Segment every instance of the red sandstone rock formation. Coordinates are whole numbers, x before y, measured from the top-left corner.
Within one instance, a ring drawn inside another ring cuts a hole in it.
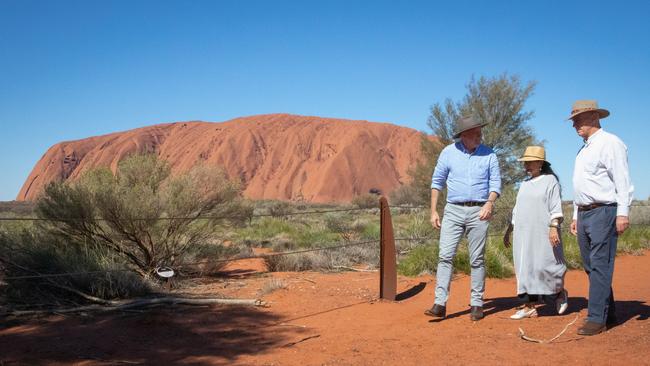
[[[282,114],[268,114],[234,119],[223,123],[185,122],[162,124],[69,142],[61,142],[51,147],[35,166],[19,193],[17,200],[34,200],[49,182],[75,179],[88,169],[108,165],[114,172],[120,160],[135,152],[153,152],[170,162],[173,175],[186,171],[199,162],[222,166],[231,178],[239,178],[243,184],[245,196],[256,199],[304,200],[311,202],[342,202],[351,200],[354,196],[366,193],[373,187],[387,194],[408,181],[407,169],[417,160],[420,149],[420,132],[391,124]]]

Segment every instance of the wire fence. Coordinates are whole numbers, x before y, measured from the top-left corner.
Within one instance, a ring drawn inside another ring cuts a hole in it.
[[[378,211],[378,208],[347,208],[343,209],[337,209],[301,211],[277,213],[242,215],[235,216],[233,215],[224,216],[220,215],[215,216],[211,215],[180,216],[142,217],[128,218],[128,220],[139,221],[170,220],[222,220],[245,219],[269,217],[287,217],[301,215],[319,214],[347,212],[364,211],[374,210]],[[111,219],[96,217],[59,218],[27,217],[0,217],[0,221],[42,221],[57,222],[80,221],[111,221]]]
[[[274,213],[263,213],[247,215],[240,215],[236,216],[230,215],[208,215],[186,216],[171,216],[149,217],[129,217],[128,220],[138,221],[171,220],[225,220],[248,219],[271,217],[287,217],[303,215],[364,211],[369,212],[379,212],[379,207],[366,208],[357,207],[353,208],[347,208],[318,210],[298,211]],[[112,221],[112,219],[97,217],[56,218],[49,218],[29,216],[23,216],[19,217],[0,217],[0,221],[40,221],[57,222],[80,221]],[[388,207],[392,209],[423,210],[430,210],[430,206],[420,205],[397,205]],[[497,206],[497,211],[511,211],[515,206]],[[633,203],[628,207],[646,207],[650,209],[650,205]],[[563,205],[567,206],[572,205],[572,203],[564,203]]]
[[[172,266],[177,269],[201,265],[226,263],[250,259],[266,259],[274,257],[340,249],[349,247],[362,246],[379,243],[380,239],[376,239],[350,242],[341,242],[319,247],[280,252],[276,252],[228,258],[204,260],[192,262],[180,263]],[[375,213],[379,212],[379,208],[358,208],[344,208],[271,213],[254,214],[246,216],[246,219],[273,217],[288,217],[302,215],[314,215],[331,213],[358,212],[362,211]],[[39,273],[33,270],[27,269],[25,270],[34,274],[27,275],[3,277],[2,280],[20,280],[50,278],[105,274],[120,272],[131,272],[131,269],[115,269],[91,271],[84,271],[61,273]],[[54,218],[32,217],[0,217],[0,221],[35,221],[58,222],[81,221],[112,221],[108,219],[91,217],[81,218]],[[217,220],[240,219],[245,217],[196,215],[198,216],[172,217],[128,218],[128,220],[139,221],[170,220]],[[394,238],[395,242],[420,242],[440,240],[440,235],[426,235],[428,236],[400,237]],[[431,208],[424,205],[415,206],[411,205],[396,205],[388,208],[393,209],[422,210]],[[504,233],[488,233],[487,237],[503,237]],[[650,223],[633,223],[629,226],[648,226]],[[566,234],[570,232],[565,225],[561,233]],[[634,207],[650,207],[646,205],[633,204]],[[501,209],[512,209],[512,207],[501,207]]]

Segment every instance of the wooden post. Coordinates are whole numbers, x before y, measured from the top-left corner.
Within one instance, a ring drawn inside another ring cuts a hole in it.
[[[392,221],[389,206],[386,198],[383,195],[380,199],[380,288],[380,298],[392,301],[396,299],[396,286],[397,282],[396,267],[396,254],[394,237]]]

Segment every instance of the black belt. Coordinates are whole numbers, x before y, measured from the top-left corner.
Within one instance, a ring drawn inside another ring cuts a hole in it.
[[[578,205],[578,211],[587,211],[600,207],[616,207],[618,203],[591,203],[593,204],[583,205]]]
[[[485,201],[481,202],[475,201],[470,201],[466,202],[451,202],[452,204],[462,206],[468,207],[483,206],[485,203]]]

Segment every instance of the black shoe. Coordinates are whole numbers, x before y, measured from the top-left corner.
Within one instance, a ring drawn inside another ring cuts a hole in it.
[[[481,306],[471,306],[471,310],[470,313],[471,320],[476,321],[481,320],[484,316],[483,311],[483,307]]]
[[[435,305],[430,309],[425,310],[424,314],[428,316],[436,317],[441,318],[445,318],[446,314],[446,307],[442,305],[437,304],[433,304]]]

